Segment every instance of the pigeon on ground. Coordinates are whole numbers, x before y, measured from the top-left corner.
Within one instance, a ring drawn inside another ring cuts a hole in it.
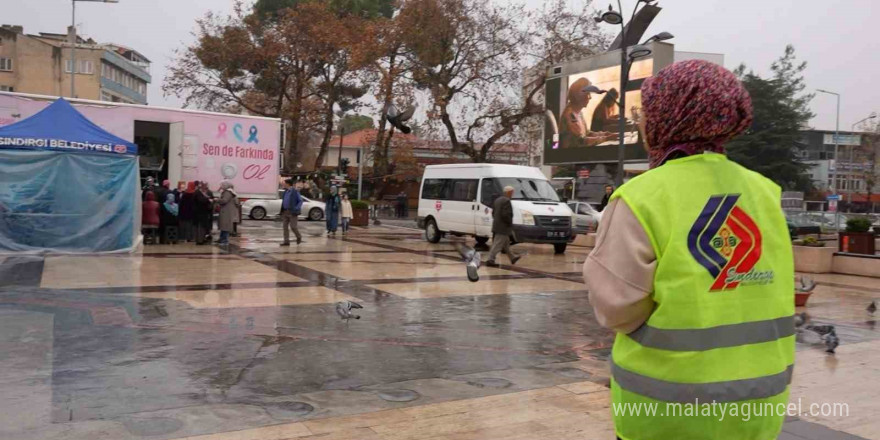
[[[399,111],[395,105],[392,104],[387,107],[384,115],[386,120],[394,127],[405,134],[411,133],[412,129],[403,123],[411,119],[415,111],[415,106],[409,106],[402,112]]]
[[[462,243],[455,243],[456,250],[460,253],[466,264],[467,274],[469,281],[473,282],[477,282],[479,278],[478,270],[481,265],[481,257],[480,253]]]
[[[794,318],[795,328],[798,329],[802,327],[809,321],[809,317],[806,312],[805,312],[798,314],[794,315]]]
[[[799,293],[808,293],[813,291],[818,284],[811,279],[806,277],[801,277],[799,280],[799,284],[796,288]]]
[[[876,312],[877,308],[877,301],[875,300],[870,303],[866,310],[871,314],[873,314]]]
[[[355,302],[351,301],[342,301],[337,303],[335,308],[338,315],[339,314],[341,318],[347,321],[352,318],[356,319],[360,319],[360,316],[352,314],[352,309],[363,309],[363,306]]]
[[[805,328],[816,333],[821,336],[825,336],[835,332],[835,327],[832,325],[807,325]]]
[[[828,353],[834,354],[836,349],[839,345],[839,340],[837,336],[835,331],[832,329],[830,333],[825,336],[825,344],[827,348],[826,351]]]

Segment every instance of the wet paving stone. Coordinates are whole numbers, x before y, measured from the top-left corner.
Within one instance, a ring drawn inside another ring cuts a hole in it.
[[[419,393],[411,390],[401,389],[395,390],[385,390],[376,392],[377,395],[384,400],[391,402],[410,402],[418,399],[421,397]]]

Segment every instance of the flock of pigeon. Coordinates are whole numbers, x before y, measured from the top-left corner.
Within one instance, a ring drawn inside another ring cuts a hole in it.
[[[798,333],[809,331],[817,334],[826,347],[826,352],[834,354],[840,342],[833,325],[810,324],[811,318],[805,311],[795,315],[795,328]],[[458,242],[454,244],[466,264],[467,276],[471,282],[477,282],[479,278],[478,270],[481,265],[481,257],[480,253],[462,243]],[[341,301],[336,304],[336,312],[346,323],[350,319],[360,319],[360,315],[353,314],[352,309],[363,309],[362,305],[352,301]],[[795,287],[799,293],[810,293],[818,284],[804,277],[799,279],[799,285]],[[866,309],[871,315],[877,311],[877,300],[873,300]]]

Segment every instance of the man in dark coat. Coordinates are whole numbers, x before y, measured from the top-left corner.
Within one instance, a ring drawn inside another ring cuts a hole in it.
[[[493,208],[493,224],[492,228],[493,236],[493,242],[486,265],[490,267],[496,267],[499,265],[494,261],[497,254],[503,250],[507,255],[512,265],[515,265],[521,256],[514,255],[510,246],[510,235],[512,234],[513,214],[511,200],[514,190],[512,186],[506,186],[503,191],[504,195],[499,197],[494,201]]]
[[[599,209],[600,212],[604,211],[604,210],[608,203],[612,194],[613,194],[614,190],[614,186],[610,185],[605,185],[605,193],[600,204]]]

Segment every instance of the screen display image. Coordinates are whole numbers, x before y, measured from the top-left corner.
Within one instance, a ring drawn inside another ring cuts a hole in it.
[[[569,76],[569,89],[560,121],[560,148],[588,148],[598,146],[619,145],[619,107],[620,67],[608,67],[588,72]],[[633,117],[633,111],[637,112],[641,107],[641,94],[640,87],[643,80],[651,75],[653,60],[645,60],[634,63],[631,69],[626,100],[626,115],[625,144],[640,143],[638,129]],[[591,84],[606,93],[593,93],[583,90]],[[639,87],[635,90],[631,90],[635,86]]]
[[[608,163],[618,161],[620,140],[619,129],[621,70],[619,52],[610,52],[562,66],[557,77],[548,79],[546,86],[545,141],[545,164],[588,163]],[[625,160],[629,162],[643,162],[647,160],[636,121],[642,106],[641,87],[644,81],[660,69],[671,63],[672,46],[654,46],[653,55],[633,61],[629,69],[629,80],[626,87],[625,117],[626,121],[623,139],[625,146]]]

